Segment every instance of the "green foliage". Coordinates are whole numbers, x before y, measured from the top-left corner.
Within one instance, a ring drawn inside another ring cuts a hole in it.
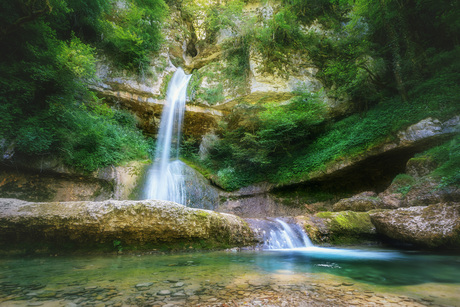
[[[291,50],[298,49],[303,45],[304,34],[300,30],[300,25],[298,22],[296,17],[289,8],[282,8],[271,18],[262,20],[262,25],[254,29],[254,39],[255,47],[264,60],[262,65],[260,67],[260,72],[272,74],[280,74],[285,77],[285,67],[290,64],[289,54]]]
[[[243,33],[238,37],[224,44],[223,48],[225,49],[224,57],[226,61],[226,65],[223,70],[223,72],[227,79],[231,80],[233,86],[236,91],[244,94],[249,75],[250,63],[249,59],[250,55],[251,38],[250,34],[246,33],[246,34]]]
[[[392,180],[392,185],[396,185],[398,187],[396,190],[397,193],[401,193],[404,197],[412,188],[412,187],[416,182],[416,180],[411,176],[407,174],[399,174]]]
[[[51,12],[46,10],[42,14],[17,27],[13,23],[31,11],[46,7],[46,1],[29,1],[27,6],[14,6],[2,2],[0,16],[3,21],[2,29],[11,29],[3,32],[0,37],[2,45],[0,52],[0,109],[2,113],[0,133],[0,138],[16,144],[15,153],[19,155],[55,155],[62,158],[67,164],[83,171],[89,171],[128,160],[145,157],[147,153],[147,143],[136,127],[132,116],[112,110],[87,89],[87,80],[95,78],[95,49],[78,37],[77,27],[70,27],[70,23],[57,23],[72,17],[85,18],[75,9],[80,6],[102,5],[101,0],[91,4],[83,1],[49,1],[53,6]],[[102,9],[94,13],[100,14]]]
[[[412,185],[415,183],[415,179],[411,176],[407,174],[399,174],[393,179],[392,184],[399,185],[403,185],[407,186],[408,185]]]
[[[122,252],[123,250],[122,244],[120,240],[114,240],[113,242],[113,246],[117,251],[118,252]]]
[[[422,98],[404,104],[398,99],[383,102],[378,105],[363,115],[356,114],[335,123],[322,135],[314,141],[311,145],[300,150],[291,159],[285,159],[276,176],[276,181],[287,182],[307,177],[309,172],[323,168],[328,163],[339,160],[346,156],[351,156],[360,154],[384,141],[394,133],[407,126],[429,116],[445,119],[460,111],[460,107],[455,100],[450,100],[441,89],[437,97],[429,101]]]
[[[87,45],[81,42],[79,38],[72,36],[71,40],[67,43],[68,42],[60,42],[60,52],[57,57],[58,62],[72,72],[75,77],[82,79],[89,79],[94,78],[96,71],[95,64],[94,49]]]
[[[104,48],[111,54],[114,59],[114,63],[121,68],[133,70],[143,73],[148,70],[150,53],[157,52],[160,48],[163,41],[162,30],[162,23],[168,13],[168,9],[163,0],[134,0],[130,1],[126,1],[126,8],[112,13],[117,19],[105,20],[104,27],[104,32],[105,36],[103,44]]]
[[[442,180],[441,181],[440,187],[452,185],[460,186],[460,135],[458,135],[450,141],[449,141],[439,146],[433,148],[423,154],[424,155],[429,157],[435,161],[439,165],[432,173],[432,175]]]
[[[46,127],[46,124],[43,124],[37,117],[33,117],[25,121],[25,123],[21,126],[17,132],[17,141],[16,145],[18,150],[25,153],[30,154],[39,154],[44,153],[48,153],[54,140],[54,136],[51,127]]]
[[[215,42],[220,30],[228,29],[235,35],[238,29],[236,22],[242,15],[242,11],[244,6],[244,2],[240,0],[210,1],[202,0],[183,0],[179,2],[181,14],[186,19],[193,23],[195,28],[199,28],[204,34],[206,42],[211,44]],[[196,21],[203,20],[203,23]]]
[[[93,171],[99,168],[139,158],[146,158],[148,147],[143,137],[133,124],[135,122],[132,116],[124,112],[116,112],[113,117],[103,117],[91,111],[85,110],[75,110],[72,112],[66,112],[62,118],[65,129],[60,129],[60,133],[65,132],[59,136],[63,139],[62,148],[64,161],[80,170]]]
[[[107,0],[94,0],[90,1],[86,0],[51,0],[50,2],[53,8],[53,12],[48,18],[56,31],[57,35],[60,39],[67,40],[75,33],[77,37],[81,38],[84,42],[95,42],[99,41],[103,23],[103,15],[108,12],[111,6],[111,1]]]
[[[210,167],[219,168],[217,174],[219,183],[227,189],[233,189],[248,184],[261,177],[272,169],[272,164],[277,162],[280,156],[289,155],[291,150],[295,148],[300,140],[305,144],[310,140],[318,127],[324,120],[324,107],[316,98],[308,93],[304,93],[284,105],[274,104],[269,104],[253,106],[241,106],[233,111],[221,125],[221,139],[215,143],[210,152],[210,157],[208,162]]]
[[[205,28],[206,34],[206,39],[209,44],[215,42],[217,34],[220,32],[218,31],[228,28],[234,33],[237,31],[237,27],[235,23],[236,19],[242,15],[242,11],[244,4],[244,2],[240,0],[230,0],[223,3],[218,2],[207,5],[209,5],[206,10]]]
[[[217,86],[207,89],[204,90],[204,95],[203,93],[202,97],[208,104],[213,105],[217,103],[218,102],[223,101],[225,97],[223,95],[223,86],[222,84],[218,84]]]
[[[312,0],[308,1],[300,0],[282,0],[283,4],[296,14],[300,21],[307,24],[314,22],[316,20],[322,24],[331,28],[333,27],[342,20],[348,8],[348,0]]]

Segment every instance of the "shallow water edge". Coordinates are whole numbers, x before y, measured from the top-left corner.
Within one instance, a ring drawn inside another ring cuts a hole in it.
[[[368,248],[357,249],[325,248],[314,247],[303,249],[272,251],[253,251],[199,252],[182,254],[154,255],[149,254],[66,256],[50,257],[0,258],[0,306],[333,306],[369,306],[381,304],[388,306],[457,306],[460,299],[458,291],[460,287],[460,256]]]

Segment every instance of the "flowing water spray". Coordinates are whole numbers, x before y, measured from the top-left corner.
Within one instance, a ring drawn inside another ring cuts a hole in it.
[[[262,248],[265,250],[277,251],[283,253],[289,253],[289,255],[294,255],[299,259],[304,259],[307,261],[325,261],[315,265],[323,267],[330,267],[341,268],[335,261],[377,260],[382,261],[391,261],[405,257],[399,253],[394,251],[384,251],[359,249],[323,247],[315,246],[300,226],[290,219],[286,218],[270,218],[268,219],[247,219],[252,229],[262,242]]]
[[[274,219],[254,220],[249,221],[253,228],[259,235],[263,241],[263,248],[271,250],[280,249],[290,249],[308,247],[314,246],[313,245],[308,237],[298,225],[294,223],[289,223],[279,218]]]
[[[181,130],[185,107],[187,85],[192,75],[187,75],[180,67],[174,74],[168,85],[167,96],[167,101],[164,107],[159,128],[154,161],[147,174],[147,178],[143,193],[143,199],[150,199],[169,200],[181,204],[186,204],[186,192],[183,171],[183,163],[178,160],[180,143]]]

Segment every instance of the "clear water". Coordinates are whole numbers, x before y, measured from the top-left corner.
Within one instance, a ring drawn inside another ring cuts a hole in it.
[[[181,305],[194,305],[215,297],[217,301],[228,299],[234,300],[239,298],[228,298],[232,288],[236,288],[235,295],[246,295],[239,292],[249,291],[253,294],[274,286],[305,287],[316,283],[336,292],[333,284],[352,283],[356,295],[370,290],[376,295],[380,293],[393,294],[396,299],[402,295],[419,299],[425,297],[435,303],[444,303],[455,306],[460,299],[460,255],[442,255],[379,249],[353,249],[308,247],[291,250],[195,253],[172,255],[121,255],[48,257],[0,258],[0,306],[22,306],[37,303],[71,303],[79,305],[93,305],[101,301],[107,306],[119,304],[144,305],[137,300],[180,299]],[[169,296],[158,296],[161,290],[171,291]],[[226,290],[229,294],[223,298],[219,296]]]
[[[180,67],[174,74],[168,85],[166,100],[161,118],[154,161],[147,173],[147,179],[143,191],[143,199],[150,199],[170,200],[180,204],[186,204],[185,186],[182,165],[178,160],[181,132],[186,100],[186,91],[191,75],[187,75]]]

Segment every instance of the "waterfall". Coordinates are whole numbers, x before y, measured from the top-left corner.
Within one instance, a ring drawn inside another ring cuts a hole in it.
[[[255,232],[259,234],[259,236],[263,241],[263,248],[271,250],[278,249],[288,249],[308,247],[314,246],[311,241],[301,228],[300,226],[294,223],[288,223],[279,218],[269,219],[263,220],[257,219],[249,219],[248,221]]]
[[[180,67],[174,74],[168,85],[167,96],[167,100],[162,113],[158,135],[154,161],[147,173],[146,183],[143,192],[143,199],[150,199],[169,200],[181,204],[186,204],[186,192],[183,171],[183,163],[178,160],[180,143],[180,138],[185,106],[187,85],[192,75],[187,75]]]

